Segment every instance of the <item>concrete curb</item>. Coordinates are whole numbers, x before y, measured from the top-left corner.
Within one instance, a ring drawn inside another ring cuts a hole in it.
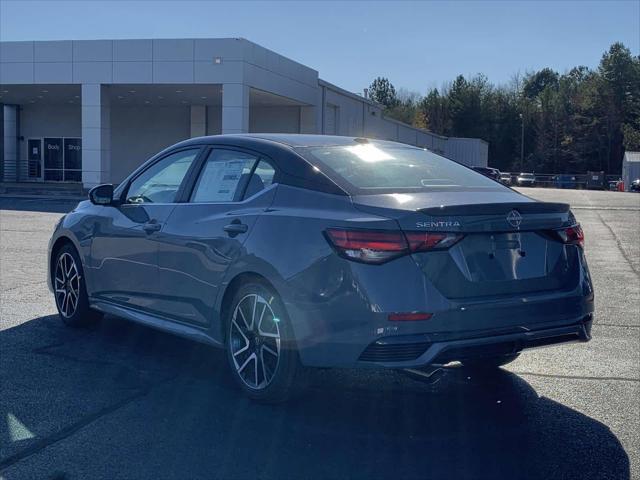
[[[79,202],[87,199],[87,197],[81,196],[44,195],[14,194],[0,194],[0,199],[32,200],[54,201],[58,200],[66,202]]]

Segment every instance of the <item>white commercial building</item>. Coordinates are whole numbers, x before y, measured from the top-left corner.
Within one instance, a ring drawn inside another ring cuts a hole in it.
[[[630,187],[632,182],[637,179],[640,179],[640,152],[626,151],[623,159],[622,168],[622,178],[624,185],[624,187],[627,191]]]
[[[424,147],[468,165],[487,165],[488,143],[479,139],[446,138],[384,117],[380,105],[320,79],[317,71],[246,40],[239,39],[172,39],[0,42],[0,143],[0,179],[5,182],[81,182],[86,188],[104,182],[118,183],[135,167],[161,149],[186,138],[204,135],[251,132],[332,134],[387,139]]]

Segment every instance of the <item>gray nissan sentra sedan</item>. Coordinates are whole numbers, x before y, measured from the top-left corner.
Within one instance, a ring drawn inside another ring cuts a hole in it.
[[[76,327],[107,313],[226,349],[233,378],[250,397],[265,401],[283,400],[291,390],[301,366],[416,368],[460,362],[464,368],[486,371],[514,360],[523,349],[565,342],[589,340],[594,306],[594,294],[583,250],[583,234],[567,204],[537,202],[464,166],[423,149],[392,142],[335,136],[246,134],[193,138],[168,148],[142,165],[117,187],[100,185],[57,225],[49,246],[49,281],[62,321]]]

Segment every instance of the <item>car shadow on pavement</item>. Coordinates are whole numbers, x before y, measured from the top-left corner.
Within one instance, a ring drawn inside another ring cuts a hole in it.
[[[87,329],[66,329],[55,316],[46,316],[0,332],[0,474],[8,478],[80,479],[85,478],[474,478],[604,478],[629,479],[629,460],[620,442],[605,425],[555,401],[542,397],[522,378],[503,370],[488,378],[471,378],[461,370],[448,371],[435,385],[418,381],[394,371],[362,370],[303,370],[303,386],[294,398],[284,405],[259,405],[248,400],[235,388],[226,370],[223,352],[110,317]]]

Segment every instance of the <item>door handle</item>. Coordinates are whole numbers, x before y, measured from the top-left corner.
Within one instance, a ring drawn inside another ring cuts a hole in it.
[[[144,231],[150,234],[151,233],[159,231],[163,225],[154,219],[153,219],[142,225],[142,227]]]
[[[241,233],[246,233],[248,230],[248,225],[241,223],[239,219],[235,219],[229,224],[223,227],[223,230],[228,233],[229,236],[233,237]]]

